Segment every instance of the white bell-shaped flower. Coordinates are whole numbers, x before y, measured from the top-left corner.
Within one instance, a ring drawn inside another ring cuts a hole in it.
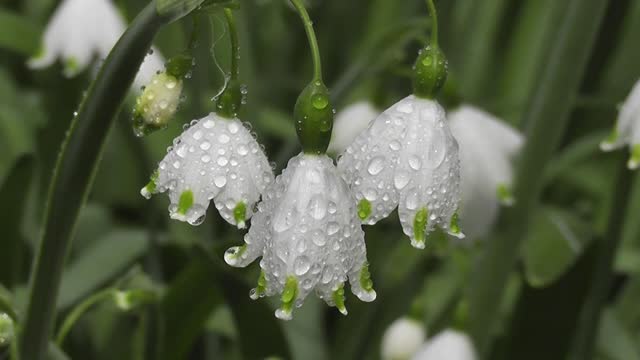
[[[466,334],[454,330],[448,329],[441,332],[437,335],[426,342],[412,358],[412,360],[476,360],[477,356],[473,345],[470,338]]]
[[[148,134],[154,131],[165,128],[174,116],[180,104],[181,100],[183,85],[183,80],[166,72],[160,72],[155,74],[138,97],[134,109],[133,129],[135,134],[140,137]]]
[[[7,314],[3,312],[0,312],[0,347],[6,346],[8,344],[12,342],[15,334],[14,325],[13,319]]]
[[[171,202],[169,209],[171,218],[197,225],[203,221],[209,202],[213,199],[216,207],[226,221],[241,228],[245,228],[245,220],[251,217],[255,203],[260,199],[260,195],[273,180],[273,172],[262,149],[248,129],[237,119],[227,119],[212,113],[204,118],[192,121],[191,126],[175,139],[148,185],[141,190],[141,194],[148,199],[153,194],[168,191]]]
[[[458,143],[461,163],[461,223],[466,235],[474,238],[486,235],[496,220],[501,202],[506,205],[513,204],[513,199],[510,191],[513,179],[513,161],[521,149],[524,139],[519,132],[493,116],[477,108],[468,105],[464,105],[449,114],[449,124],[452,132]]]
[[[66,76],[73,77],[86,69],[96,56],[105,59],[126,28],[124,19],[110,0],[64,0],[55,11],[46,28],[43,40],[43,47],[40,54],[27,62],[29,66],[37,69],[47,67],[53,64],[57,59],[61,59],[65,68],[64,72]],[[164,61],[156,50],[151,55],[147,56],[135,81],[135,86],[139,88],[148,82],[152,74],[164,67]]]
[[[411,318],[404,317],[396,320],[386,329],[382,339],[381,356],[382,360],[409,360],[415,354],[425,341],[426,333],[423,324]]]
[[[340,154],[352,143],[357,136],[368,127],[369,123],[375,119],[380,113],[369,101],[361,101],[352,104],[346,107],[337,113],[334,122],[332,136],[327,152],[331,154]]]
[[[414,247],[424,248],[426,234],[438,226],[456,237],[464,237],[457,224],[457,211],[460,194],[460,169],[458,155],[458,146],[446,123],[444,109],[436,102],[411,95],[400,101],[381,114],[347,149],[339,160],[338,166],[354,193],[358,202],[358,214],[365,224],[373,224],[386,217],[397,207],[404,232],[409,236]]]
[[[286,320],[291,319],[293,306],[301,306],[307,295],[313,290],[331,306],[336,306],[343,314],[347,313],[344,303],[344,282],[349,281],[352,292],[363,301],[373,301],[376,296],[369,273],[363,232],[357,215],[355,199],[330,158],[325,155],[300,154],[290,160],[286,169],[264,193],[262,202],[258,204],[258,211],[252,220],[252,225],[245,239],[245,245],[227,250],[225,260],[231,266],[244,267],[261,256],[262,273],[256,289],[252,290],[251,298],[282,294],[282,307],[276,311],[276,317]]]
[[[615,129],[611,132],[610,136],[601,143],[601,149],[604,151],[610,151],[628,145],[631,154],[628,162],[628,167],[633,170],[637,169],[640,165],[640,81],[637,81],[624,103],[620,107]]]

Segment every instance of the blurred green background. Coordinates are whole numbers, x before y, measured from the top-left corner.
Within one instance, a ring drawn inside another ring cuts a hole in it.
[[[57,325],[82,300],[108,286],[150,289],[158,298],[129,312],[105,301],[80,318],[57,357],[79,359],[258,359],[275,356],[287,359],[379,359],[381,334],[394,319],[409,314],[423,320],[430,335],[451,327],[478,335],[474,318],[492,318],[498,326],[483,329],[491,340],[483,350],[486,359],[570,359],[580,333],[594,332],[593,359],[640,360],[640,181],[633,181],[627,190],[617,186],[615,173],[626,153],[601,154],[597,146],[613,126],[619,104],[640,76],[640,0],[596,1],[604,4],[593,47],[552,63],[555,45],[566,39],[561,29],[574,13],[577,0],[439,0],[438,7],[442,46],[450,61],[450,77],[440,101],[451,109],[462,101],[484,108],[525,132],[544,98],[570,98],[570,103],[546,105],[567,108],[568,125],[561,135],[561,145],[543,167],[527,169],[540,177],[541,196],[534,199],[527,230],[514,259],[490,258],[498,262],[517,261],[517,267],[509,267],[507,289],[495,299],[497,311],[473,305],[474,288],[490,287],[491,277],[477,278],[472,275],[495,262],[481,262],[489,244],[501,236],[457,243],[441,234],[432,235],[424,252],[412,248],[402,233],[395,214],[375,227],[365,227],[371,272],[379,298],[373,303],[362,303],[349,293],[346,318],[311,295],[290,323],[274,319],[275,299],[252,302],[247,295],[258,277],[258,265],[233,270],[221,260],[225,249],[241,243],[243,234],[226,224],[211,207],[205,223],[198,227],[168,220],[165,195],[146,201],[138,192],[183,125],[213,111],[212,97],[219,92],[229,61],[229,45],[222,14],[201,15],[195,69],[185,86],[186,99],[168,129],[142,139],[134,138],[130,125],[133,95],[128,99],[112,128],[87,205],[82,209],[59,295]],[[0,280],[0,304],[12,304],[19,314],[25,305],[27,283],[56,155],[74,113],[93,76],[91,70],[71,80],[63,77],[60,64],[43,71],[31,71],[24,62],[38,50],[43,30],[58,0],[3,0],[0,4]],[[411,93],[409,71],[422,42],[430,34],[426,7],[423,0],[311,0],[307,2],[319,40],[325,77],[338,111],[355,100],[368,99],[383,109]],[[294,100],[311,77],[311,58],[300,18],[284,0],[241,0],[237,14],[242,52],[241,77],[250,91],[240,119],[250,123],[278,172],[299,149],[291,117]],[[154,44],[167,59],[185,49],[193,26],[189,17],[163,28]],[[606,288],[593,290],[603,273],[598,265],[606,254],[614,221],[621,229],[621,245],[615,252],[612,277],[605,277]],[[587,64],[578,76],[579,87],[548,87],[548,76],[575,63]],[[115,0],[128,21],[148,2],[141,0]],[[593,298],[605,299],[597,311],[599,321],[580,320]],[[504,216],[494,234],[509,226],[513,217]],[[622,210],[615,212],[620,197],[627,199]],[[8,358],[8,349],[0,346],[0,359]],[[593,0],[584,0],[580,6],[590,7]],[[579,38],[568,45],[581,46]]]

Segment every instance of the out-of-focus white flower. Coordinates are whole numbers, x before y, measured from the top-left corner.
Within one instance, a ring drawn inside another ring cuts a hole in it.
[[[466,334],[453,330],[448,329],[440,333],[425,343],[422,347],[412,358],[412,360],[476,360],[477,358],[473,345],[470,339]]]
[[[458,155],[458,146],[446,123],[444,109],[436,102],[411,95],[386,110],[349,146],[338,162],[338,166],[347,182],[354,192],[358,203],[358,214],[365,224],[373,224],[387,216],[397,207],[405,234],[409,236],[414,247],[424,248],[426,234],[438,226],[456,237],[464,237],[457,224],[457,210],[460,193],[460,169]]]
[[[354,140],[360,133],[366,129],[370,122],[374,120],[380,113],[369,101],[361,101],[352,104],[346,107],[336,115],[334,122],[332,136],[327,152],[331,154],[338,154],[344,151]]]
[[[464,105],[449,114],[451,130],[459,145],[461,166],[461,222],[467,236],[474,238],[485,235],[489,230],[496,220],[499,208],[499,201],[509,206],[513,201],[510,190],[513,179],[513,161],[521,149],[524,140],[522,135],[517,131],[491,115],[472,106]]]
[[[415,320],[405,317],[394,321],[387,329],[383,335],[381,353],[382,360],[409,360],[413,354],[415,354],[424,342],[426,337],[426,333],[422,324]]]
[[[29,60],[28,65],[36,69],[50,66],[58,59],[62,59],[64,66],[64,74],[69,77],[73,77],[83,71],[93,61],[95,57],[106,58],[112,48],[123,33],[126,27],[125,23],[121,15],[110,0],[64,0],[54,13],[46,28],[43,40],[43,48],[38,56]],[[138,88],[148,82],[152,74],[164,67],[164,61],[158,51],[154,51],[152,55],[148,55],[134,84]]]
[[[629,168],[635,170],[640,166],[640,81],[637,81],[627,98],[620,108],[615,129],[611,133],[609,137],[602,142],[600,146],[603,151],[611,151],[626,145],[629,146],[631,155],[628,164]]]
[[[202,223],[210,201],[214,199],[216,207],[226,221],[241,228],[245,228],[245,220],[251,217],[254,206],[269,183],[273,182],[273,173],[265,154],[253,136],[238,119],[227,119],[212,113],[204,118],[192,121],[191,126],[175,139],[166,156],[160,163],[149,184],[140,191],[143,196],[149,199],[152,194],[168,191],[171,202],[169,209],[171,218],[195,225]]]
[[[244,267],[260,256],[262,272],[257,288],[252,291],[251,298],[282,293],[282,307],[276,311],[276,317],[286,320],[291,319],[293,306],[301,306],[307,295],[313,290],[331,306],[336,306],[343,314],[347,313],[344,303],[344,283],[349,279],[351,291],[363,301],[373,301],[376,296],[369,273],[363,232],[357,215],[355,200],[330,158],[325,155],[300,154],[290,160],[287,167],[266,190],[245,240],[245,245],[227,250],[225,260],[231,266]]]

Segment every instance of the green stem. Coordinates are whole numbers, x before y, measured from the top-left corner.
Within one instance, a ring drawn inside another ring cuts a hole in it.
[[[607,228],[605,236],[599,239],[598,246],[598,257],[596,261],[590,287],[581,311],[576,332],[569,355],[569,360],[591,359],[594,355],[594,350],[600,317],[610,291],[613,277],[613,265],[617,251],[622,239],[625,220],[625,213],[628,207],[630,197],[633,176],[629,173],[625,161],[621,158],[619,162],[618,178],[611,193],[615,195],[611,205]]]
[[[45,214],[43,229],[31,276],[30,293],[23,330],[20,337],[20,350],[23,360],[42,360],[45,356],[55,314],[55,306],[65,260],[71,241],[79,212],[86,199],[94,177],[105,140],[115,115],[119,109],[148,50],[156,33],[170,18],[160,16],[156,11],[156,4],[152,0],[135,19],[112,50],[91,86],[72,123],[62,147],[51,182]]]
[[[231,48],[231,80],[237,80],[239,77],[240,67],[239,63],[240,57],[240,51],[238,34],[232,10],[228,8],[224,8],[224,13],[228,24],[230,36]]]
[[[321,59],[318,45],[316,36],[313,27],[313,23],[310,19],[309,15],[301,0],[290,0],[290,1],[296,9],[300,16],[303,22],[308,39],[309,45],[311,49],[314,67],[314,75],[313,80],[322,82],[322,74]]]
[[[574,98],[578,91],[588,63],[608,1],[604,0],[571,0],[568,5],[568,10],[557,33],[555,42],[544,64],[545,69],[531,98],[524,122],[528,125],[527,140],[522,151],[518,168],[516,172],[514,193],[516,200],[515,206],[502,212],[500,223],[503,227],[503,232],[488,244],[473,274],[469,316],[471,333],[481,354],[486,355],[499,318],[498,314],[502,301],[506,283],[517,261],[521,244],[526,234],[530,219],[538,203],[544,184],[543,170],[560,143],[568,125]]]
[[[94,305],[113,296],[116,293],[117,289],[113,288],[109,288],[94,294],[74,308],[71,312],[65,319],[56,336],[56,343],[61,349],[66,337],[78,319]]]
[[[432,46],[437,47],[438,47],[438,25],[436,8],[433,0],[426,0],[430,15],[431,15],[432,21],[431,38],[431,42]]]

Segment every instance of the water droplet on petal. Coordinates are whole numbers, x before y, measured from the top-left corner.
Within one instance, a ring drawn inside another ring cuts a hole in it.
[[[368,166],[368,170],[369,174],[374,175],[374,176],[378,174],[383,170],[384,166],[384,157],[380,156],[374,158],[369,162]]]

